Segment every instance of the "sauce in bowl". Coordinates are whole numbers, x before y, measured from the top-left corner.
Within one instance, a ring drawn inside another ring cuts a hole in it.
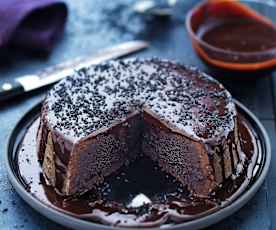
[[[266,69],[276,66],[276,25],[268,18],[260,14],[241,2],[236,1],[216,0],[211,0],[199,5],[190,11],[187,17],[187,25],[188,31],[192,39],[193,45],[196,51],[203,60],[210,64],[224,69],[249,71]],[[263,3],[254,3],[264,5]],[[271,5],[266,7],[272,8]]]
[[[268,50],[276,47],[276,28],[268,26],[256,20],[240,19],[227,19],[225,20],[212,20],[211,22],[207,22],[205,26],[203,25],[199,30],[197,34],[199,38],[211,45],[228,51],[247,52],[256,52]]]

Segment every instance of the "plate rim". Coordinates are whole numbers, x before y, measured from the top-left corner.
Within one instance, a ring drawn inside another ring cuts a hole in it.
[[[61,212],[45,204],[30,194],[19,181],[13,170],[10,160],[11,149],[13,149],[14,141],[14,136],[16,136],[16,132],[22,122],[32,113],[41,106],[42,102],[39,102],[33,106],[26,112],[21,117],[16,123],[9,136],[6,148],[6,152],[4,158],[6,168],[9,180],[12,185],[20,197],[36,211],[40,213],[45,217],[61,225],[72,228],[84,229],[117,230],[128,229],[124,227],[111,226],[90,222],[83,220],[77,218]],[[245,106],[240,102],[235,99],[233,99],[238,108],[244,111],[257,126],[260,132],[257,133],[263,137],[263,141],[265,149],[265,161],[261,172],[256,181],[251,185],[249,189],[227,206],[213,213],[194,220],[166,227],[166,228],[171,230],[190,229],[200,229],[214,224],[230,216],[246,204],[255,194],[263,183],[267,175],[270,166],[271,158],[271,143],[267,132],[260,120]],[[160,229],[159,227],[149,228],[155,230]],[[134,229],[142,229],[140,228],[131,228]]]

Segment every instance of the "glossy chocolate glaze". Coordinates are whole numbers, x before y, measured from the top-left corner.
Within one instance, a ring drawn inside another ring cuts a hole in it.
[[[239,123],[241,145],[244,152],[249,159],[246,163],[246,173],[242,174],[237,178],[229,179],[225,181],[216,192],[213,193],[211,198],[207,199],[192,197],[187,190],[171,176],[161,171],[152,161],[145,158],[135,161],[135,163],[123,168],[116,173],[106,178],[104,182],[98,188],[79,197],[63,197],[58,195],[52,187],[46,185],[38,158],[37,154],[36,135],[39,124],[39,119],[35,120],[33,124],[26,130],[26,134],[18,151],[17,162],[18,168],[17,172],[22,183],[31,194],[39,200],[49,206],[76,217],[90,221],[104,224],[131,227],[137,226],[141,227],[164,226],[175,224],[195,219],[213,212],[227,205],[245,191],[252,180],[253,174],[258,168],[258,156],[261,155],[258,138],[249,124],[242,116],[240,116]]]
[[[211,18],[203,23],[198,30],[197,34],[199,38],[211,45],[215,47],[223,49],[227,51],[250,52],[254,52],[265,51],[276,47],[276,27],[269,25],[257,20],[251,19],[244,19],[240,18],[236,19],[230,18],[231,19],[223,18],[217,19]]]
[[[230,134],[236,130],[236,109],[230,93],[218,82],[211,77],[193,67],[189,67],[172,61],[153,58],[154,59],[134,59],[119,61],[112,61],[94,66],[87,66],[61,81],[50,90],[43,103],[41,115],[41,128],[38,135],[39,155],[46,180],[63,195],[72,195],[86,192],[101,183],[104,178],[130,162],[137,155],[134,149],[144,154],[148,149],[147,156],[154,158],[151,153],[155,153],[154,161],[158,160],[160,166],[184,184],[189,185],[189,190],[201,196],[207,196],[224,178],[228,178],[235,170],[235,166],[242,161],[235,161],[234,168],[227,165],[231,158],[228,147]],[[144,132],[144,126],[147,126],[144,114],[149,114],[153,119],[150,130]],[[216,149],[227,149],[225,156],[217,154]],[[210,165],[210,158],[207,153],[215,155],[213,162],[217,167]],[[144,150],[138,150],[136,140],[140,140]],[[170,132],[161,132],[159,127],[166,128]],[[225,174],[223,169],[214,170],[211,167],[220,168],[225,166]],[[220,165],[217,161],[225,161],[225,165]],[[155,126],[159,128],[151,133]],[[136,114],[130,122],[132,114]],[[144,137],[150,133],[156,134]],[[67,145],[72,148],[62,148]],[[173,132],[178,134],[169,135]],[[239,145],[237,141],[233,144]]]

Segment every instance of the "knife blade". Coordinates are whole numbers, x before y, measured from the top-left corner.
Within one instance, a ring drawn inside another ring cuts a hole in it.
[[[26,75],[19,77],[12,81],[6,82],[0,85],[0,102],[10,99],[18,95],[49,85],[54,83],[60,80],[73,73],[74,71],[86,66],[98,64],[104,61],[118,58],[139,51],[148,47],[149,46],[148,42],[136,40],[138,41],[132,41],[126,42],[104,49],[93,54],[82,57],[79,57],[69,61],[44,69],[36,74]]]

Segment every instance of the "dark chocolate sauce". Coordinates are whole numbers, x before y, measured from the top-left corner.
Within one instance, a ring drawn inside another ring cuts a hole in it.
[[[265,51],[276,47],[276,27],[271,25],[266,24],[260,21],[252,19],[245,19],[239,18],[235,19],[231,18],[221,18],[219,19],[211,19],[207,20],[200,27],[197,33],[198,37],[209,44],[215,47],[223,49],[228,51],[245,52],[254,52]]]
[[[18,151],[17,162],[18,160],[18,174],[22,183],[31,194],[37,199],[49,206],[72,216],[94,222],[111,225],[116,225],[130,227],[146,227],[170,225],[192,220],[208,214],[226,206],[246,190],[252,179],[258,165],[258,157],[260,154],[259,142],[257,136],[246,120],[241,117],[239,127],[240,127],[241,141],[242,148],[248,159],[245,164],[246,170],[236,178],[227,180],[210,198],[206,199],[191,196],[187,190],[171,176],[163,172],[151,161],[145,158],[138,160],[122,169],[118,172],[106,178],[104,183],[96,189],[78,197],[63,197],[57,194],[54,189],[46,184],[42,174],[40,163],[38,162],[36,136],[37,131],[39,124],[39,119],[35,120],[33,124],[26,130],[26,134]]]

